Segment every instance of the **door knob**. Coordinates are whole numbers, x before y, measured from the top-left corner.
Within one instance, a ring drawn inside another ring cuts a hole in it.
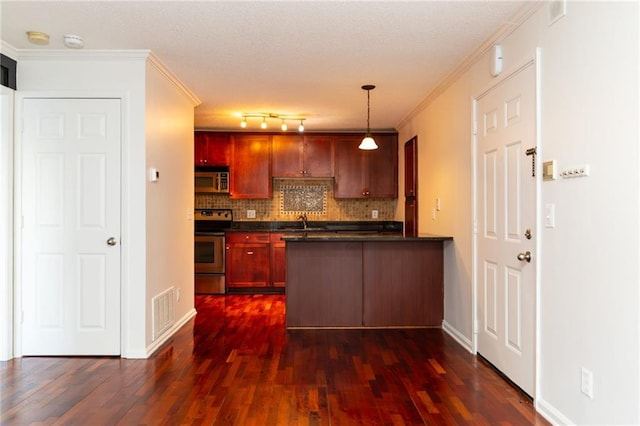
[[[109,246],[115,246],[117,242],[115,238],[114,237],[110,237],[106,242]]]
[[[531,260],[531,254],[528,250],[526,253],[520,253],[517,255],[517,259],[521,261],[524,260],[525,260],[528,262],[532,261]]]

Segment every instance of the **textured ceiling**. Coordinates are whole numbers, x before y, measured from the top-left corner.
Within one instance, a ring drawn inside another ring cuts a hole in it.
[[[85,50],[106,49],[150,49],[203,103],[196,108],[195,122],[197,128],[237,129],[239,123],[238,112],[266,112],[307,116],[305,125],[308,130],[349,130],[366,128],[366,92],[360,88],[364,83],[378,86],[371,93],[371,128],[392,129],[455,67],[518,14],[529,2],[490,1],[386,1],[382,2],[354,1],[245,2],[189,1],[78,1],[0,1],[1,40],[16,49],[64,49],[61,36],[71,33],[84,37]],[[51,36],[50,44],[44,47],[30,44],[25,36],[28,29],[44,32]]]

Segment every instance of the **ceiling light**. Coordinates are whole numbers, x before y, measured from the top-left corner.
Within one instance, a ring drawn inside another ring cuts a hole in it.
[[[371,135],[370,128],[370,91],[376,87],[373,85],[364,85],[360,88],[367,91],[367,130],[364,138],[359,146],[359,149],[364,150],[374,150],[378,148],[378,147]]]
[[[263,129],[267,129],[268,125],[267,119],[276,119],[281,121],[280,127],[282,131],[288,131],[288,126],[286,121],[291,120],[300,122],[298,129],[299,132],[303,132],[305,128],[303,123],[306,118],[301,116],[295,115],[289,115],[273,113],[241,113],[242,120],[240,125],[243,129],[248,127],[248,118],[261,118],[262,120],[259,126]]]
[[[49,43],[49,35],[45,33],[37,31],[28,31],[26,32],[28,40],[28,41],[33,44],[40,45],[48,45]]]
[[[63,36],[63,42],[65,47],[75,49],[80,49],[84,47],[84,42],[82,37],[77,35],[69,34],[67,34]]]

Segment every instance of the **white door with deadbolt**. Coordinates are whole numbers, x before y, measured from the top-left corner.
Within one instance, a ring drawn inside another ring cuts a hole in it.
[[[536,143],[535,126],[535,67],[532,63],[503,81],[476,100],[477,164],[477,274],[477,314],[478,324],[477,351],[527,393],[534,397],[535,355],[536,256],[534,250],[536,243],[536,179],[533,175]]]
[[[21,245],[21,287],[23,316],[22,331],[22,355],[120,355],[120,197],[121,108],[119,99],[24,99],[23,104],[23,123],[21,153],[21,210],[22,214]]]

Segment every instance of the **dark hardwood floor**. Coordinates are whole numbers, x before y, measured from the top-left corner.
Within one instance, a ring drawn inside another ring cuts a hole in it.
[[[285,331],[284,326],[284,296],[280,295],[196,296],[197,315],[150,359],[27,357],[0,363],[1,425],[51,424],[112,425],[316,425],[372,425],[457,424],[506,425],[548,424],[521,395],[488,366],[466,351],[439,329],[355,330],[305,330]]]

